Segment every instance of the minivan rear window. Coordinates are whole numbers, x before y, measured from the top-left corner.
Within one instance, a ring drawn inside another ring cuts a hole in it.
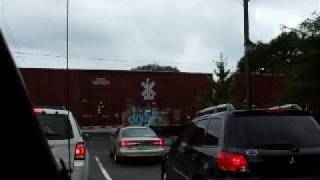
[[[305,148],[320,147],[320,129],[318,124],[314,120],[311,116],[245,116],[247,117],[241,116],[243,117],[232,117],[227,135],[226,136],[226,145],[230,147],[243,148],[252,148],[261,146],[269,144],[288,144],[296,146],[294,147]]]
[[[48,140],[65,140],[69,137],[70,139],[74,137],[73,132],[71,127],[70,122],[67,115],[59,114],[38,114],[37,116],[41,126]],[[70,136],[68,136],[68,127],[69,129]]]

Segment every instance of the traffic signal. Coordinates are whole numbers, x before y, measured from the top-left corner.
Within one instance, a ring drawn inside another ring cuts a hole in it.
[[[152,109],[153,108],[157,107],[157,102],[156,101],[152,101],[151,104]]]

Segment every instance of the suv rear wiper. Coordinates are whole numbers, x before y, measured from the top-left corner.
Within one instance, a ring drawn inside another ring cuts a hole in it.
[[[292,144],[262,144],[260,145],[256,145],[251,148],[255,148],[265,149],[272,150],[289,150],[293,152],[299,152],[300,148],[301,147],[298,147]]]

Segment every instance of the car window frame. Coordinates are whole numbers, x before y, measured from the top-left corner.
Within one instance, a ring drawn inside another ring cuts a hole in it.
[[[207,128],[205,136],[206,139],[208,132],[211,122],[213,122],[215,120],[219,120],[220,122],[220,128],[219,126],[220,131],[218,137],[219,135],[218,140],[218,141],[216,145],[206,144],[206,140],[204,143],[205,143],[204,146],[207,147],[218,147],[223,143],[221,143],[223,140],[223,135],[224,127],[223,118],[219,117],[211,117],[210,119],[209,117],[209,122]]]
[[[204,143],[205,137],[209,123],[209,118],[205,117],[204,118],[198,119],[193,122],[190,130],[188,131],[192,131],[190,133],[188,132],[186,141],[184,142],[186,142],[188,146],[193,147],[200,147],[204,146]],[[191,141],[191,137],[192,137],[196,127],[199,122],[201,122],[202,121],[208,121],[206,126],[205,129],[203,136],[202,143],[200,144],[192,144]],[[182,140],[181,142],[183,142]]]

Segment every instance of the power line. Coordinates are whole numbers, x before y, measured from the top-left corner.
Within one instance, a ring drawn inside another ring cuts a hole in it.
[[[2,24],[6,27],[4,28],[8,31],[6,33],[9,38],[10,39],[11,39],[13,46],[19,49],[19,46],[15,38],[12,30],[10,26],[9,25],[8,21],[5,14],[4,5],[4,0],[1,0],[0,3],[1,3],[0,6],[0,16],[2,20]],[[22,57],[21,56],[22,63],[25,64],[25,59]]]
[[[162,61],[158,60],[152,61],[141,61],[125,59],[113,59],[98,57],[91,57],[93,58],[87,57],[70,57],[69,55],[69,59],[73,59],[75,60],[77,59],[82,60],[86,60],[101,61],[111,63],[120,63],[133,64],[140,63],[138,64],[145,63],[161,63],[177,65],[192,64],[199,64],[199,62],[180,62]],[[13,53],[22,56],[39,56],[50,57],[60,59],[64,59],[67,57],[65,56],[49,54],[43,54],[33,53],[18,51],[13,51]],[[210,61],[207,62],[210,63]]]

